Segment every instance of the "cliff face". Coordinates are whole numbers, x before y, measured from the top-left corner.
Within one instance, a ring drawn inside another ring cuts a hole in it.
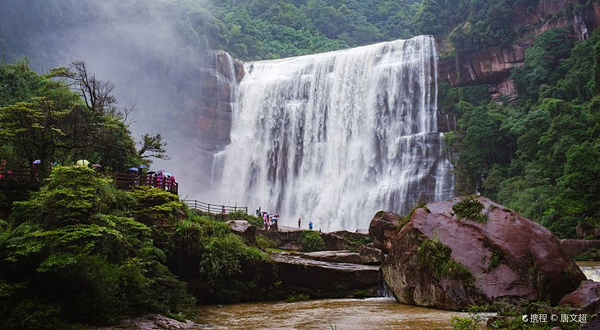
[[[156,162],[158,166],[168,168],[179,174],[179,179],[193,184],[182,185],[181,194],[185,196],[212,201],[211,196],[204,195],[210,191],[213,165],[215,154],[225,148],[230,142],[230,135],[232,119],[232,105],[235,95],[235,87],[244,75],[243,62],[231,58],[225,51],[209,51],[201,55],[181,73],[176,87],[177,93],[172,102],[178,110],[163,114],[160,118],[150,118],[150,120],[161,121],[161,130],[168,133],[168,149],[172,157],[183,160],[176,164]]]
[[[208,152],[216,152],[221,150],[230,143],[231,117],[235,85],[240,82],[245,73],[242,62],[234,59],[224,51],[209,52],[203,66],[192,80],[192,86],[187,86],[187,89],[193,91],[185,96],[182,115],[179,119],[183,130],[182,135],[192,141],[201,143],[195,147]]]
[[[585,5],[579,5],[577,0],[540,0],[537,6],[532,10],[526,10],[522,7],[515,8],[513,29],[527,31],[524,37],[513,43],[510,47],[502,48],[495,46],[487,47],[458,60],[452,57],[441,60],[439,64],[439,81],[447,81],[453,86],[460,86],[486,84],[493,99],[498,100],[502,95],[506,101],[514,100],[517,96],[513,81],[510,77],[511,70],[524,64],[526,50],[533,45],[534,38],[544,32],[552,28],[566,28],[572,31],[574,37],[580,40],[587,40],[591,32],[600,25],[600,3],[595,1]]]

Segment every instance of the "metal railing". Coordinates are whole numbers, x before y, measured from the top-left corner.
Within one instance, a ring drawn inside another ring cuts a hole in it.
[[[192,209],[197,210],[204,212],[218,214],[225,214],[232,213],[240,211],[248,214],[248,206],[228,206],[220,204],[211,204],[196,200],[186,200],[184,201],[188,206],[188,207]]]

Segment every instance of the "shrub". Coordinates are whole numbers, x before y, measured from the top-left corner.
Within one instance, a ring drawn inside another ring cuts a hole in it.
[[[304,250],[309,252],[314,251],[319,251],[325,249],[325,243],[323,239],[319,233],[315,231],[303,230],[300,239],[300,243],[304,246]]]
[[[256,262],[269,260],[267,255],[253,247],[246,246],[242,238],[232,232],[220,237],[218,236],[210,237],[204,247],[205,249],[201,257],[199,264],[199,269],[202,279],[209,284],[214,284],[223,279],[240,274],[244,263],[252,261]]]
[[[257,236],[257,239],[256,237],[258,247],[262,249],[272,248],[276,248],[278,247],[277,242],[274,241],[267,238],[268,237],[261,236]]]

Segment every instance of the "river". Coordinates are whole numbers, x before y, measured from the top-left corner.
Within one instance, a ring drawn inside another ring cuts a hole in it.
[[[212,305],[201,306],[200,310],[202,322],[212,325],[214,329],[334,329],[338,330],[345,329],[432,329],[436,327],[450,328],[451,316],[468,316],[464,313],[444,311],[400,304],[393,298],[370,298],[368,299],[330,299],[303,301],[294,303],[276,302],[252,303],[218,306]]]
[[[404,305],[399,303],[393,298],[371,298],[367,299],[332,299],[314,300],[291,303],[279,302],[260,302],[226,305],[205,305],[200,307],[200,317],[197,319],[211,329],[328,329],[332,330],[363,329],[433,329],[437,327],[444,329],[451,329],[451,316],[467,317],[467,313],[454,312]],[[600,281],[600,262],[577,262],[588,279]]]

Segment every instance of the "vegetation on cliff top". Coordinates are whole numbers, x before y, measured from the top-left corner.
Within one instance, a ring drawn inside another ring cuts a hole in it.
[[[0,65],[0,142],[0,158],[8,161],[2,173],[15,168],[28,168],[32,159],[42,159],[41,189],[34,192],[7,190],[0,192],[0,312],[0,329],[67,329],[78,323],[110,324],[126,316],[150,312],[184,316],[193,316],[196,301],[231,302],[246,299],[256,290],[256,285],[242,277],[242,267],[260,267],[271,264],[266,255],[254,247],[249,247],[216,216],[200,215],[190,211],[176,196],[164,190],[144,187],[129,191],[117,190],[110,177],[111,169],[121,169],[137,164],[147,164],[117,112],[85,101],[85,97],[69,89],[64,80],[54,80],[32,72],[24,61],[11,65]],[[86,167],[60,166],[55,163],[72,164],[80,157],[105,164],[106,171],[96,171]],[[104,136],[111,141],[108,146],[98,143]]]
[[[128,22],[147,22],[168,23],[171,29],[182,38],[182,44],[191,52],[208,49],[224,49],[234,57],[244,60],[270,59],[310,54],[411,37],[420,34],[431,34],[449,41],[451,48],[461,55],[491,45],[504,46],[528,32],[524,29],[514,30],[513,26],[520,12],[530,11],[540,0],[461,0],[457,1],[437,0],[409,0],[405,1],[383,0],[362,1],[356,0],[251,0],[247,1],[231,0],[208,1],[186,0],[173,1],[161,0],[146,1],[138,0],[125,3],[114,0],[93,3],[85,1],[34,0],[26,12],[22,12],[17,5],[7,3],[0,6],[0,46],[9,61],[24,55],[34,57],[44,63],[57,63],[53,57],[60,52],[47,52],[57,46],[54,41],[35,37],[40,31],[62,33],[74,26],[79,26],[104,28],[109,21],[120,25],[125,18]],[[73,32],[73,37],[78,38],[89,32],[83,30]],[[12,17],[20,17],[16,23]]]
[[[463,193],[478,192],[546,226],[561,238],[575,238],[575,228],[578,222],[600,223],[600,202],[598,198],[600,174],[600,79],[600,31],[595,31],[587,41],[573,42],[567,30],[555,29],[546,32],[536,39],[534,45],[527,51],[525,65],[513,71],[512,76],[521,96],[516,102],[505,104],[490,102],[486,93],[478,87],[442,87],[440,91],[440,103],[444,109],[458,117],[458,130],[446,135],[451,154],[460,156],[452,161],[455,165],[458,190]]]

